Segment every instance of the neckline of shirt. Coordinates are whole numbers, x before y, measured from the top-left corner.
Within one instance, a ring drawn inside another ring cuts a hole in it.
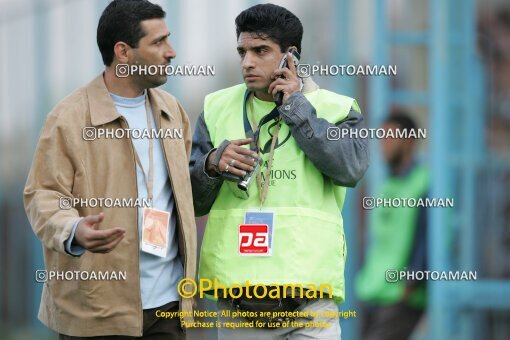
[[[114,94],[110,92],[109,93],[112,99],[116,106],[119,106],[127,108],[136,108],[145,105],[146,91],[144,91],[144,93],[140,96],[132,98],[124,97]]]

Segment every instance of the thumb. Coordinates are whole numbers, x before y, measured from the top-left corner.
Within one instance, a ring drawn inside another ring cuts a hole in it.
[[[101,211],[101,213],[97,215],[89,215],[84,218],[85,225],[86,225],[93,228],[93,229],[97,229],[99,225],[104,219],[104,215]]]

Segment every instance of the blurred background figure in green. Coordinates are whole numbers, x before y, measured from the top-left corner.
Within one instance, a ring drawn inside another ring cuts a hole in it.
[[[215,66],[215,76],[174,76],[162,88],[176,96],[189,113],[192,130],[201,112],[205,94],[242,82],[232,23],[241,10],[256,4],[270,2],[287,8],[299,17],[306,29],[303,36],[302,49],[301,63],[317,66],[397,65],[397,76],[356,76],[317,74],[313,80],[321,87],[358,99],[369,129],[382,127],[395,106],[411,113],[416,125],[427,129],[427,138],[415,141],[414,156],[425,162],[430,173],[428,198],[454,198],[455,207],[428,209],[427,242],[429,271],[477,271],[477,281],[427,281],[427,308],[412,336],[412,340],[510,340],[510,0],[320,0],[222,0],[214,2],[202,0],[170,1],[152,0],[165,8],[167,26],[171,32],[187,32],[172,35],[172,43],[178,54],[173,65]],[[105,68],[96,46],[97,21],[109,0],[2,0],[0,4],[0,151],[0,340],[55,339],[59,336],[45,328],[36,317],[44,284],[36,280],[36,272],[44,268],[41,244],[32,231],[23,207],[22,194],[41,127],[48,112],[62,98]],[[339,307],[344,311],[356,311],[356,317],[341,318],[343,340],[359,340],[363,313],[355,289],[355,276],[365,261],[368,236],[378,210],[363,210],[362,197],[378,195],[389,174],[378,140],[370,140],[370,167],[358,187],[348,190],[342,213],[346,241],[349,246],[345,270],[347,300]],[[195,328],[186,333],[189,340],[213,340],[217,338],[217,329]],[[197,219],[197,241],[200,248],[207,217]],[[198,309],[215,310],[216,303],[202,298]],[[385,281],[385,269],[380,273],[383,285]],[[404,288],[391,288],[401,295]]]
[[[396,207],[384,205],[375,208],[368,231],[369,242],[365,261],[357,277],[356,284],[356,291],[363,305],[361,338],[365,340],[391,340],[408,339],[423,314],[426,302],[425,281],[399,281],[397,271],[403,270],[412,271],[423,271],[427,269],[426,258],[426,235],[427,213],[425,207]],[[388,200],[395,198],[426,198],[429,184],[428,172],[426,168],[418,163],[415,156],[416,139],[410,138],[386,138],[381,140],[382,154],[389,171],[389,176],[382,186],[382,190],[378,197]],[[406,112],[397,112],[384,121],[383,130],[399,130],[416,131],[415,123]]]

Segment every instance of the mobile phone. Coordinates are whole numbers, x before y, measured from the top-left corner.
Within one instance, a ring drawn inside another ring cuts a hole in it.
[[[290,52],[291,53],[293,61],[295,68],[298,64],[300,59],[300,55],[297,50],[296,48],[291,48],[287,51]],[[288,68],[287,52],[286,52],[282,58],[279,67],[279,69]],[[282,92],[278,92],[275,97],[275,102],[277,106],[278,106],[282,105],[283,99],[283,94]]]

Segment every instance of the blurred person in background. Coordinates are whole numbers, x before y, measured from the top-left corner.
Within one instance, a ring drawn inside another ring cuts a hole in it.
[[[144,0],[114,0],[102,12],[97,29],[97,41],[106,70],[90,83],[61,101],[48,116],[40,137],[24,192],[25,209],[32,227],[43,244],[46,271],[71,272],[125,272],[126,280],[61,280],[48,278],[44,285],[38,319],[58,333],[61,339],[120,339],[138,337],[145,339],[184,339],[184,334],[179,318],[158,318],[155,313],[159,310],[163,312],[192,311],[192,299],[181,299],[176,288],[182,277],[196,277],[196,235],[188,165],[191,148],[191,133],[187,114],[173,96],[156,88],[167,81],[167,74],[128,74],[128,66],[167,65],[177,55],[168,39],[170,34],[164,21],[165,13],[161,7]],[[127,128],[151,131],[151,127],[162,130],[182,130],[183,138],[131,138],[127,135],[117,138],[99,138],[93,132],[100,128],[119,131]],[[150,207],[114,207],[62,205],[63,200],[98,198],[149,200]],[[162,224],[161,240],[158,254],[151,253],[150,243],[140,242],[144,229],[150,230],[157,223]]]
[[[362,340],[404,340],[409,338],[423,314],[426,302],[425,281],[393,281],[392,273],[387,277],[389,271],[397,270],[418,271],[426,270],[426,237],[427,215],[426,208],[420,207],[377,207],[371,210],[373,214],[369,229],[369,242],[365,262],[357,276],[355,286],[358,297],[364,304],[362,311]],[[416,140],[412,138],[387,138],[381,140],[382,153],[389,169],[389,177],[383,185],[379,197],[384,198],[426,198],[429,186],[429,174],[426,168],[418,163],[415,158]],[[407,113],[399,111],[389,117],[383,125],[383,129],[416,131],[416,125]]]
[[[259,321],[262,326],[233,329],[224,327],[218,328],[219,339],[300,339],[305,338],[340,339],[340,329],[338,317],[325,316],[323,312],[338,313],[338,304],[344,300],[344,268],[346,249],[341,213],[347,187],[354,187],[368,167],[368,147],[365,139],[356,137],[339,138],[330,130],[357,129],[364,124],[358,105],[354,99],[321,89],[311,79],[298,77],[289,49],[294,48],[300,53],[303,28],[299,19],[285,8],[271,4],[252,6],[239,14],[236,20],[237,47],[244,83],[208,95],[195,129],[190,167],[196,216],[209,214],[200,256],[200,279],[216,280],[226,286],[250,284],[262,286],[254,298],[254,289],[243,287],[238,298],[217,293],[220,321],[250,322]],[[329,284],[332,288],[331,294],[309,298],[296,291],[287,291],[271,298],[261,292],[272,283],[281,292],[286,284],[316,285]],[[267,225],[263,245],[253,250],[257,257],[243,251],[242,243],[250,243],[239,227],[244,222],[244,230],[258,224]],[[222,314],[231,315],[235,312],[285,312],[302,311],[319,313],[317,318],[267,317],[251,317],[221,318]],[[259,159],[263,161],[260,173],[246,191],[241,190],[231,176],[243,176],[254,170]],[[329,327],[281,326],[285,322],[295,321],[302,322],[322,322]],[[283,56],[288,57],[288,67],[278,69]],[[282,104],[275,104],[279,91],[283,94]]]

